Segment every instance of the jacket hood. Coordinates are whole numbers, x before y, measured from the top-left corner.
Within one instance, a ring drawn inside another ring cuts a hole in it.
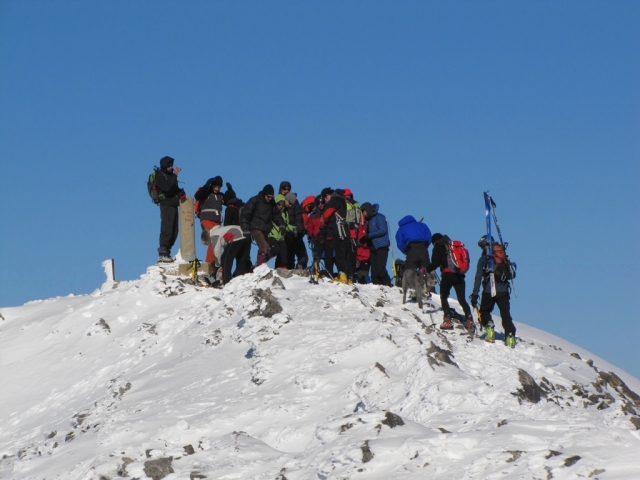
[[[260,195],[264,196],[269,195],[274,195],[274,190],[272,185],[270,184],[268,184],[264,186],[260,193]]]
[[[279,188],[279,192],[281,192],[284,187],[290,188],[288,189],[291,190],[291,183],[288,181],[282,181],[280,184]]]
[[[432,235],[432,243],[433,245],[440,244],[445,244],[452,241],[450,239],[447,235],[445,235],[438,233],[436,233]]]
[[[410,223],[416,222],[416,220],[413,216],[409,215],[407,215],[398,222],[398,226],[402,226],[406,225]]]
[[[174,160],[172,157],[166,156],[160,160],[160,168],[164,170],[166,170],[174,164]]]
[[[365,211],[367,215],[368,218],[372,218],[377,212],[377,208],[376,210],[377,205],[373,205],[368,202],[365,202],[360,206],[361,210]]]

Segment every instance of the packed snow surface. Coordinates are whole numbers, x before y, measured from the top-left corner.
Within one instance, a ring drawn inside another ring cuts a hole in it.
[[[0,325],[0,457],[0,478],[112,479],[116,478],[193,479],[464,479],[468,478],[507,479],[640,478],[640,385],[639,381],[579,348],[519,322],[516,349],[505,348],[500,331],[495,345],[470,336],[460,327],[445,333],[435,327],[443,318],[437,296],[420,311],[415,301],[403,305],[399,289],[370,285],[310,284],[307,277],[281,274],[263,266],[219,289],[201,288],[154,265],[138,281],[108,282],[91,295],[61,297],[1,310]]]

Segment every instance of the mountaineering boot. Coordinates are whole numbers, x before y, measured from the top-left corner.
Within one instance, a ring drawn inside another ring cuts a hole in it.
[[[332,282],[337,283],[345,283],[345,285],[348,281],[346,274],[342,272],[340,272],[338,276],[335,277],[332,281]]]
[[[452,330],[454,327],[452,322],[450,318],[448,317],[444,317],[444,321],[443,322],[440,326],[440,329],[445,330]]]
[[[475,328],[473,318],[471,317],[466,317],[465,327],[468,332],[472,332]]]
[[[495,341],[495,335],[494,324],[490,321],[485,328],[486,335],[485,336],[485,341],[487,342],[494,343]]]
[[[160,255],[158,259],[158,263],[173,263],[175,260],[176,259],[166,255]]]
[[[506,346],[511,348],[515,348],[515,338],[513,334],[511,333],[509,334],[508,334],[505,340],[505,344]]]
[[[259,266],[266,263],[267,262],[267,258],[265,254],[259,254],[257,255],[256,266]]]

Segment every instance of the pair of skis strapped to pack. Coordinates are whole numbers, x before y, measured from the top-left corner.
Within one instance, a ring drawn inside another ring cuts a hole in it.
[[[504,247],[505,258],[509,259],[506,253],[507,244],[503,241],[495,210],[497,205],[489,194],[489,190],[483,193],[485,202],[485,212],[487,231],[487,250],[486,254],[488,257],[488,269],[492,296],[496,296],[495,271],[495,266],[493,256],[493,239],[491,233],[491,223],[492,217],[496,228],[500,243]],[[509,261],[509,268],[512,269],[511,278],[508,280],[515,291],[515,287],[513,283],[513,279],[515,276],[515,264]]]

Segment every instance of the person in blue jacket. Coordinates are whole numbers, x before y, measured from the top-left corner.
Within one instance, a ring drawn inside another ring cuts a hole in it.
[[[413,269],[417,270],[427,266],[430,262],[428,255],[428,247],[431,241],[431,232],[427,225],[421,222],[416,221],[413,216],[407,215],[398,222],[399,229],[396,234],[396,242],[400,251],[406,255],[405,266],[406,269]]]
[[[360,208],[364,213],[367,220],[367,233],[359,242],[366,243],[370,246],[370,257],[371,279],[372,283],[380,285],[391,286],[391,280],[386,268],[389,253],[390,241],[387,221],[385,216],[378,212],[378,204],[373,205],[366,201]]]

